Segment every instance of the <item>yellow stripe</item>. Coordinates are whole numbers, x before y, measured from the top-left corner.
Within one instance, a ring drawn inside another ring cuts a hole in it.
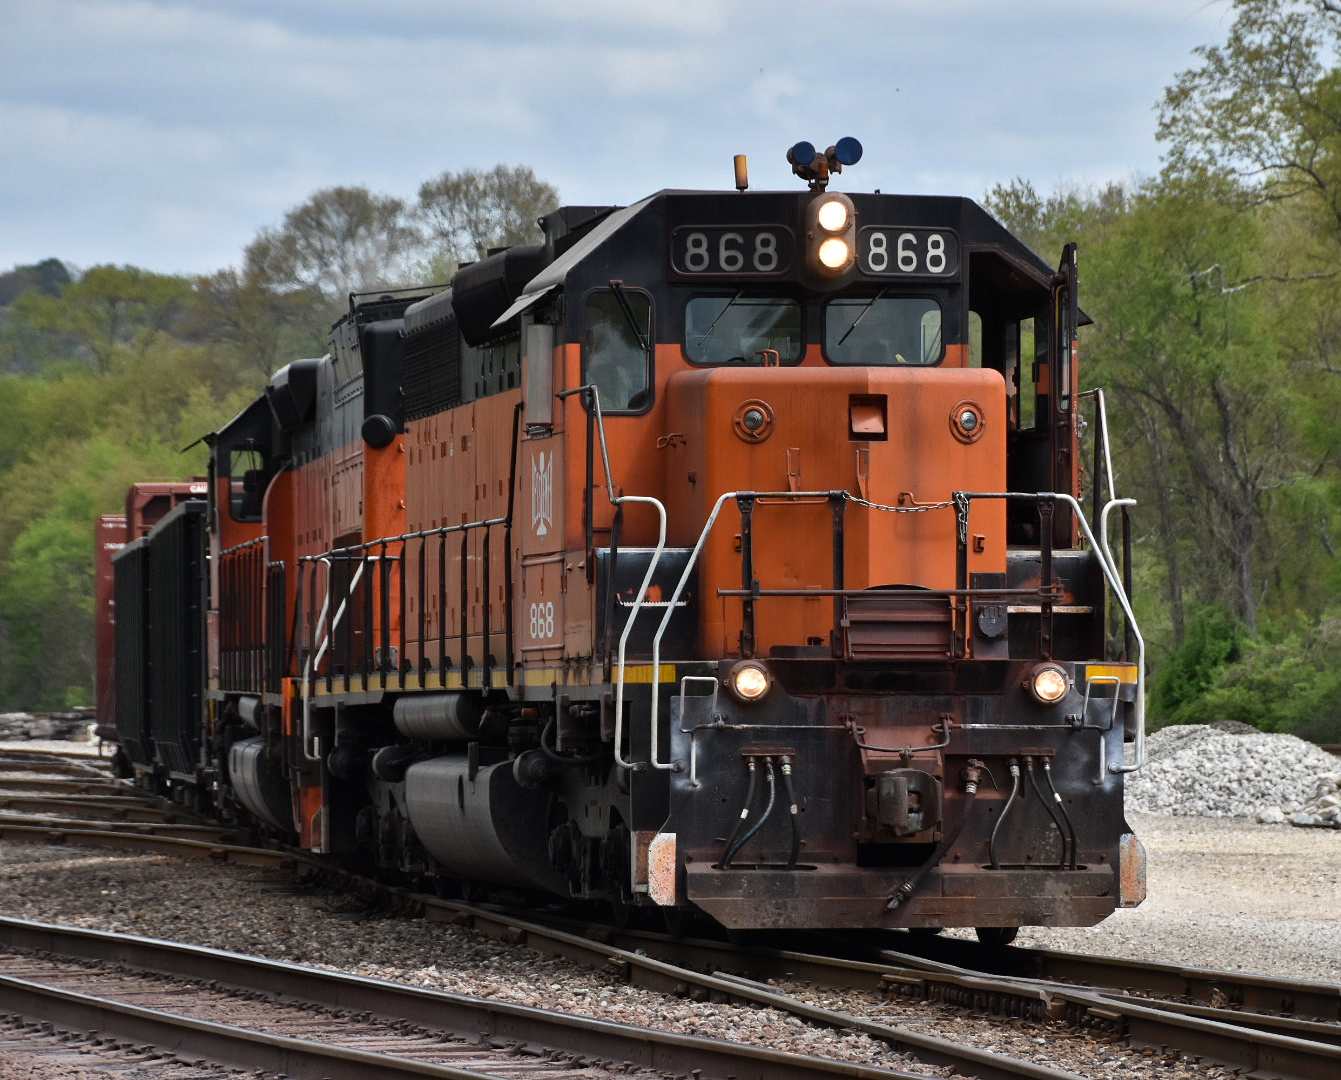
[[[1137,666],[1133,664],[1111,664],[1107,665],[1086,665],[1086,679],[1100,677],[1111,678],[1115,677],[1125,684],[1134,684],[1138,681],[1137,674]]]
[[[337,676],[329,690],[324,678],[318,680],[313,692],[316,697],[339,696],[348,693],[361,693],[369,690],[412,691],[479,689],[483,687],[483,670],[477,667],[467,672],[464,680],[459,670],[451,670],[444,675],[436,672],[396,674],[387,674],[384,687],[381,676],[351,677],[347,690],[343,676]],[[581,677],[586,673],[580,670],[572,671],[559,667],[525,668],[522,674],[523,685],[529,687],[545,687],[553,685],[592,685],[595,680]],[[666,684],[675,682],[677,677],[675,664],[659,664],[659,678],[652,664],[625,665],[624,680],[626,685]],[[506,671],[496,669],[491,673],[490,686],[495,689],[506,689],[509,685]]]

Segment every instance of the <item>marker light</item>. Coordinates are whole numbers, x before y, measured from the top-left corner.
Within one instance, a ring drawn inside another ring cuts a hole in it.
[[[1035,669],[1026,682],[1026,686],[1038,702],[1045,705],[1054,704],[1062,699],[1070,689],[1070,681],[1064,669],[1057,664],[1044,664]]]
[[[767,693],[771,685],[771,679],[766,669],[755,661],[743,661],[733,667],[727,675],[726,684],[729,690],[740,700],[747,703],[758,701]]]
[[[951,431],[958,440],[965,443],[973,443],[981,437],[985,428],[985,419],[982,406],[976,402],[967,399],[959,402],[952,408],[949,418]]]

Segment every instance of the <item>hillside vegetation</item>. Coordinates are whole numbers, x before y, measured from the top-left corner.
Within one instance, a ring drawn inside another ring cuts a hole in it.
[[[1080,243],[1081,303],[1095,323],[1081,332],[1084,383],[1106,388],[1121,491],[1136,497],[1136,602],[1151,652],[1151,717],[1155,724],[1231,720],[1341,743],[1341,477],[1337,470],[1341,433],[1341,117],[1341,7],[1330,0],[1236,0],[1224,41],[1199,48],[1158,104],[1158,132],[1167,150],[1163,172],[1130,184],[1040,194],[1027,179],[1003,180],[983,198],[988,208],[1046,257],[1071,239]],[[116,511],[133,479],[199,475],[205,462],[198,438],[230,418],[288,359],[319,354],[324,331],[349,290],[446,278],[454,267],[496,245],[528,240],[535,216],[557,204],[557,194],[527,169],[447,174],[424,184],[414,205],[356,187],[319,191],[248,245],[240,264],[194,280],[112,265],[74,273],[55,259],[0,275],[0,375],[6,382],[7,421],[0,428],[0,708],[50,708],[91,700],[92,526],[96,514]]]

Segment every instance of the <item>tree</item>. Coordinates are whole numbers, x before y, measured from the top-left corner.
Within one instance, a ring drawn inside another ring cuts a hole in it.
[[[168,331],[192,302],[194,289],[189,279],[171,275],[163,275],[131,266],[101,265],[91,268],[55,296],[31,290],[20,295],[11,308],[11,322],[16,329],[37,335],[46,334],[71,342],[79,353],[91,359],[94,370],[106,376],[113,368],[119,349],[144,350],[158,337]]]
[[[1166,89],[1159,111],[1158,137],[1169,144],[1169,167],[1181,174],[1234,172],[1250,184],[1243,191],[1256,199],[1275,201],[1303,196],[1314,200],[1330,219],[1334,230],[1341,227],[1341,72],[1323,67],[1322,56],[1341,45],[1341,4],[1335,0],[1234,0],[1235,20],[1225,45],[1198,47],[1200,66],[1180,73],[1174,85]]]
[[[421,237],[416,226],[408,218],[405,205],[400,199],[375,194],[362,187],[336,187],[318,191],[305,202],[287,212],[279,229],[263,229],[245,250],[245,280],[278,293],[309,290],[320,295],[331,305],[342,308],[349,293],[405,285]]]
[[[1042,200],[1023,182],[992,191],[988,204],[1011,224],[1020,221],[1049,247],[1067,238],[1081,241],[1082,304],[1096,323],[1081,335],[1086,380],[1113,390],[1110,406],[1118,468],[1141,503],[1161,583],[1174,644],[1182,639],[1187,609],[1219,602],[1254,632],[1262,609],[1281,610],[1275,598],[1293,594],[1293,578],[1324,548],[1317,538],[1298,544],[1296,511],[1316,513],[1317,500],[1290,494],[1313,486],[1336,444],[1325,436],[1336,399],[1316,384],[1314,363],[1290,343],[1292,320],[1279,314],[1291,300],[1279,262],[1290,255],[1271,226],[1280,213],[1245,212],[1243,186],[1232,175],[1167,173],[1127,194],[1111,188],[1082,197],[1073,193]]]
[[[63,262],[53,257],[36,264],[16,266],[13,270],[0,275],[0,307],[9,305],[23,292],[31,290],[50,296],[58,296],[63,288],[69,284],[72,279],[68,269]]]
[[[461,264],[485,258],[491,248],[538,243],[543,239],[536,219],[559,206],[558,190],[538,179],[530,168],[498,165],[488,172],[467,169],[458,173],[446,172],[420,186],[417,212],[434,246],[431,266],[446,278]]]
[[[314,290],[275,291],[244,275],[232,267],[196,279],[197,301],[181,329],[188,340],[220,346],[233,370],[265,379],[296,356],[320,355],[325,349],[321,334],[327,312],[325,300]]]

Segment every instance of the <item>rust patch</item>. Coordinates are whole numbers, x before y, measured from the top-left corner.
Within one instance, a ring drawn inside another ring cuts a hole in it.
[[[676,902],[676,842],[677,838],[675,833],[658,833],[649,843],[647,851],[647,869],[648,893],[653,902],[661,906],[674,906]]]
[[[1143,844],[1133,833],[1123,833],[1119,842],[1119,906],[1125,908],[1136,907],[1145,900],[1147,893],[1146,869],[1147,865],[1146,854]]]

